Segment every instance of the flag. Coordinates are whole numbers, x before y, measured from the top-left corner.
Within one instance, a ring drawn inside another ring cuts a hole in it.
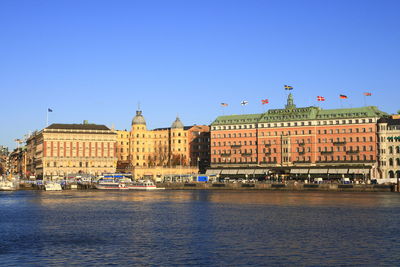
[[[241,102],[241,105],[244,106],[248,104],[248,101],[245,100]]]
[[[349,98],[345,95],[340,94],[340,98],[342,99],[346,99]]]
[[[317,101],[325,101],[325,97],[321,96],[317,96]]]
[[[263,103],[261,104],[268,104],[269,102],[269,100],[268,99],[264,99],[260,101]]]
[[[293,88],[293,87],[288,85],[284,85],[285,90],[292,90]]]
[[[221,103],[222,108],[223,107],[227,107],[229,105],[226,103]]]
[[[366,92],[364,92],[364,96],[372,96],[372,93]]]
[[[48,112],[53,112],[53,110],[49,108],[48,107]]]

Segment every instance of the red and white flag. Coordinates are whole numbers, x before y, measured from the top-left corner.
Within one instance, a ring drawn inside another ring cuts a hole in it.
[[[325,101],[325,97],[321,96],[317,96],[317,101]]]
[[[264,99],[260,101],[262,102],[263,106],[264,104],[268,104],[269,102],[269,100],[268,99]]]

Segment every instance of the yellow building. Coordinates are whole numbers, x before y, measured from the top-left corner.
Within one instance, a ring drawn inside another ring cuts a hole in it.
[[[191,173],[197,173],[198,169],[193,166],[198,166],[197,160],[192,162],[191,158],[190,149],[193,127],[195,127],[196,132],[209,132],[209,126],[196,126],[184,127],[178,116],[169,128],[159,128],[152,130],[147,130],[146,122],[141,110],[138,110],[132,121],[130,132],[117,130],[117,141],[116,152],[118,160],[117,170],[123,172],[130,172],[136,170],[150,169],[160,165],[166,168],[175,168],[178,166],[187,167],[191,165],[194,168],[189,168]],[[202,157],[209,157],[209,154],[203,155],[202,153]]]

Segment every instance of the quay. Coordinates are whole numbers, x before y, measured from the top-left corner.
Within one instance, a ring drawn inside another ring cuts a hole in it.
[[[335,183],[331,184],[311,184],[296,182],[292,182],[288,183],[161,183],[160,186],[167,189],[176,190],[272,190],[295,191],[330,191],[361,192],[397,192],[397,186],[393,184],[391,185],[373,184],[375,185],[367,184],[339,184]]]
[[[285,191],[323,191],[346,192],[399,192],[398,188],[396,184],[350,184],[328,183],[319,184],[296,182],[291,181],[286,183],[266,183],[262,182],[250,183],[215,183],[207,182],[209,183],[201,182],[174,182],[156,183],[157,187],[162,187],[168,190],[263,190],[267,191],[269,190],[274,191],[278,190]],[[67,184],[62,185],[63,190],[95,190],[94,183],[76,184]],[[44,190],[44,186],[42,184],[20,183],[18,190]]]

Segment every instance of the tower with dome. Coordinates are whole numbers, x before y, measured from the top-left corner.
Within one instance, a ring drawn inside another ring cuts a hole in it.
[[[177,170],[186,171],[196,174],[198,173],[198,167],[205,167],[209,162],[209,127],[206,125],[199,125],[185,126],[178,115],[169,127],[152,129],[152,130],[147,129],[146,120],[141,109],[139,107],[135,115],[132,120],[130,131],[124,130],[116,130],[118,137],[116,148],[116,154],[118,158],[117,167],[117,171],[122,172],[133,172],[135,177],[141,177],[145,176],[150,178],[165,175],[165,172],[176,172]]]

